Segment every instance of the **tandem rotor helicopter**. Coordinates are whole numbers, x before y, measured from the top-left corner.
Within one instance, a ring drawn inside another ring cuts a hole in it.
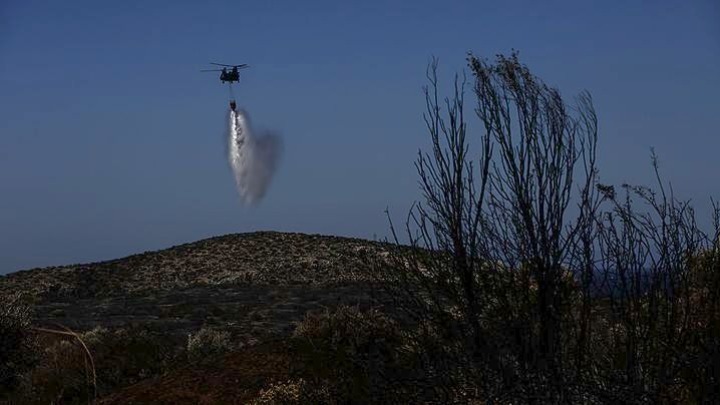
[[[227,82],[229,84],[230,100],[230,108],[235,112],[236,106],[232,85],[234,82],[239,83],[239,70],[250,66],[247,64],[233,65],[214,63],[209,64],[217,66],[222,66],[222,69],[212,69],[200,70],[203,72],[220,72],[220,79],[223,84]]]

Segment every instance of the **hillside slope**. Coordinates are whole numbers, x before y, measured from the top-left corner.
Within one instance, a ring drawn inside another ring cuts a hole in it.
[[[360,253],[380,250],[381,244],[360,239],[293,233],[267,232],[256,232],[221,236],[181,245],[158,251],[142,253],[119,259],[95,263],[43,268],[22,271],[0,276],[0,293],[10,290],[30,292],[49,299],[109,297],[145,291],[166,291],[201,286],[254,285],[326,285],[358,280],[356,270],[365,263]]]
[[[371,258],[386,254],[388,246],[367,240],[293,233],[258,232],[220,236],[161,250],[103,262],[26,270],[0,277],[0,297],[18,292],[26,293],[33,298],[34,326],[39,327],[46,357],[29,378],[37,389],[32,395],[60,395],[65,386],[77,387],[76,376],[86,378],[72,345],[62,345],[63,338],[46,331],[68,328],[93,339],[120,331],[121,340],[106,339],[92,347],[95,367],[101,375],[98,394],[106,397],[103,403],[244,403],[269,383],[286,378],[295,359],[292,353],[268,342],[284,342],[307,313],[324,311],[342,305],[389,307],[391,300],[374,289],[365,271]],[[183,360],[189,344],[189,338],[203,330],[218,331],[229,334],[228,343],[232,348],[224,360],[201,366]],[[161,375],[138,367],[147,352],[169,357]],[[52,391],[55,385],[61,388],[60,393]],[[114,381],[119,374],[127,379]]]
[[[359,270],[366,266],[368,255],[382,254],[383,244],[364,240],[340,237],[273,232],[258,232],[222,236],[110,261],[28,270],[0,277],[0,296],[17,291],[29,293],[35,297],[38,324],[60,323],[83,331],[97,326],[112,327],[134,323],[149,324],[180,333],[186,333],[208,324],[219,324],[242,329],[243,333],[259,338],[258,334],[284,334],[307,310],[320,309],[340,303],[357,304],[369,301],[372,292],[364,286],[367,279]]]

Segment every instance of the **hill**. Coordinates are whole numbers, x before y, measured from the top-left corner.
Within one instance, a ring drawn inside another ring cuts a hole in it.
[[[110,261],[26,270],[0,277],[0,300],[16,292],[26,293],[33,299],[34,326],[56,330],[66,328],[81,334],[90,348],[99,377],[96,391],[104,403],[190,403],[222,401],[232,397],[236,401],[252,398],[264,387],[290,373],[283,367],[296,362],[295,356],[273,342],[284,342],[308,312],[316,313],[345,304],[366,307],[391,300],[380,298],[362,269],[367,266],[369,256],[383,254],[387,247],[381,243],[342,237],[273,232],[258,232],[221,236]],[[41,402],[60,394],[66,400],[87,396],[84,356],[78,346],[64,344],[67,338],[40,333],[45,359],[28,378],[36,400]],[[189,363],[191,336],[202,336],[201,350],[212,349],[219,338],[231,353],[208,364]]]
[[[98,326],[120,326],[132,323],[150,323],[183,333],[209,323],[222,323],[239,328],[276,333],[285,330],[306,311],[340,303],[367,302],[370,291],[365,287],[367,280],[358,270],[365,266],[364,254],[378,254],[383,248],[381,243],[342,237],[273,232],[257,232],[221,236],[110,261],[26,270],[0,277],[0,296],[17,291],[27,292],[34,296],[38,324],[59,323],[82,331]]]

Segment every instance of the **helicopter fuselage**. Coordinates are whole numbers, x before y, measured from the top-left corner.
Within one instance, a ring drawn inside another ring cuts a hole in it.
[[[227,82],[231,83],[240,81],[239,80],[239,74],[238,70],[235,68],[232,70],[228,72],[224,68],[220,75],[220,79],[223,83]]]

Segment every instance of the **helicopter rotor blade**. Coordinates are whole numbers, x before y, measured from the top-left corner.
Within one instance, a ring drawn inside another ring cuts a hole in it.
[[[241,68],[245,68],[249,66],[248,64],[233,65],[223,64],[216,63],[210,62],[210,64],[218,66],[232,67]]]
[[[211,69],[207,70],[199,70],[202,72],[220,72],[223,70],[221,69]]]

